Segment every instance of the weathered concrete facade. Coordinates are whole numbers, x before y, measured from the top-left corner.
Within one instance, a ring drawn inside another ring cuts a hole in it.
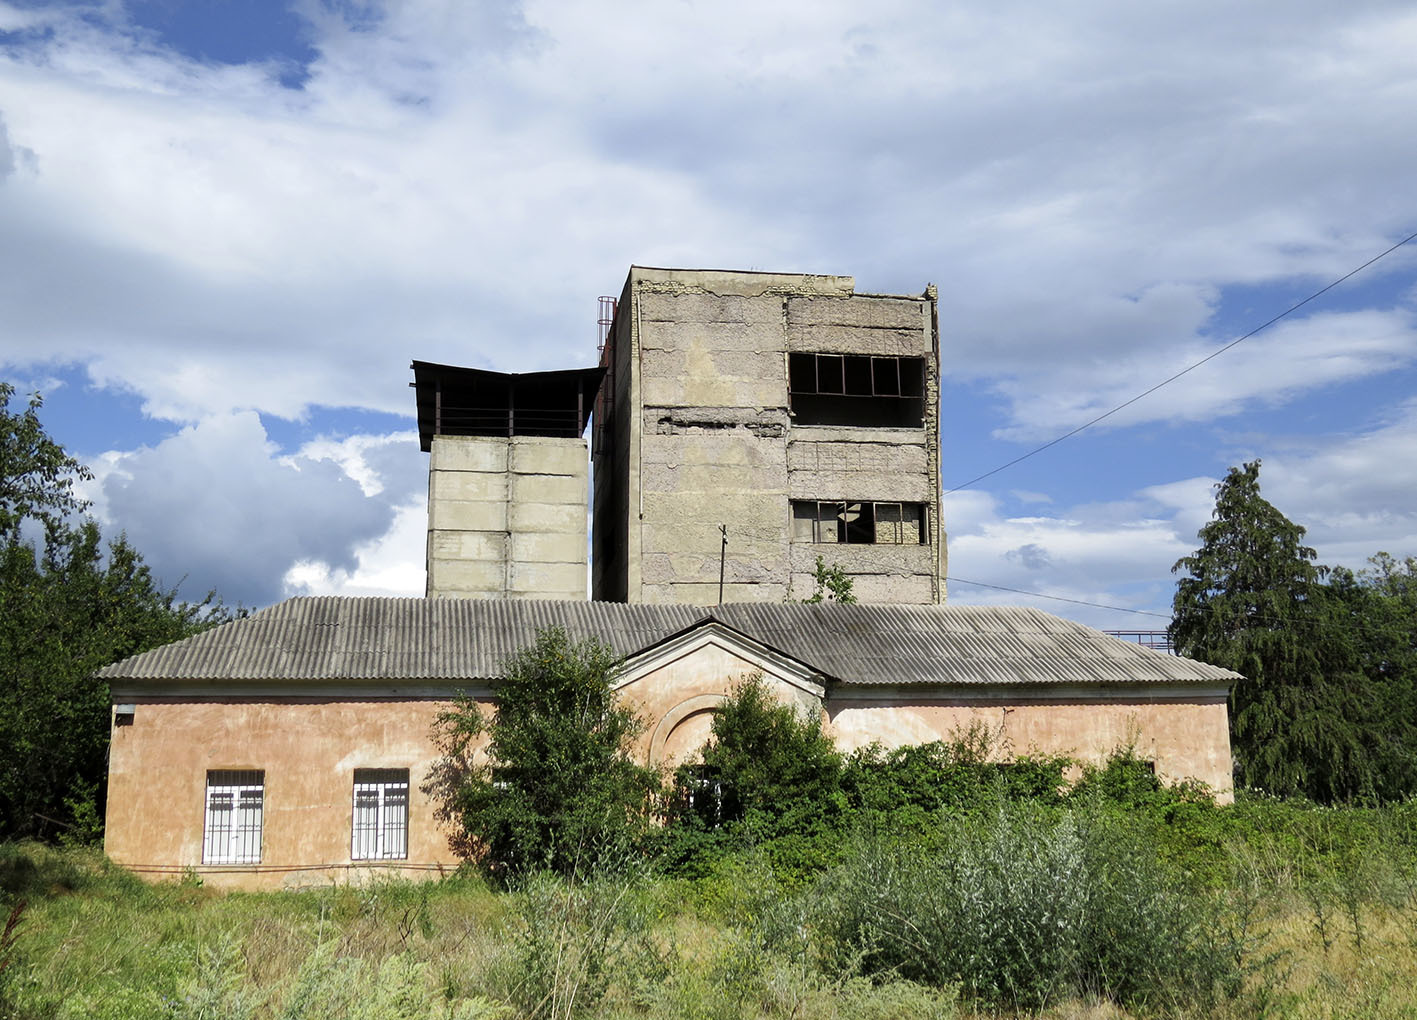
[[[601,362],[606,369],[596,423],[592,597],[599,600],[707,605],[718,601],[722,525],[727,525],[724,601],[779,601],[811,594],[817,556],[846,569],[862,602],[942,603],[946,542],[940,509],[939,368],[936,296],[932,287],[919,297],[856,294],[852,277],[631,268]]]
[[[427,597],[585,599],[588,568],[586,526],[589,491],[589,466],[586,442],[580,438],[529,436],[492,437],[436,435],[431,440],[429,480],[429,519],[427,549]]]

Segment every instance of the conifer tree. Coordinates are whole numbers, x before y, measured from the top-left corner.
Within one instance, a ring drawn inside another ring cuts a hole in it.
[[[1172,572],[1184,571],[1173,601],[1172,641],[1180,653],[1243,673],[1231,694],[1231,724],[1237,783],[1283,795],[1301,794],[1324,801],[1379,797],[1381,782],[1373,752],[1380,739],[1374,716],[1379,709],[1378,693],[1358,664],[1358,644],[1336,609],[1333,594],[1322,582],[1326,569],[1315,565],[1316,551],[1303,544],[1305,528],[1293,523],[1260,495],[1258,460],[1231,469],[1217,488],[1213,519],[1200,530],[1201,548],[1176,563]]]

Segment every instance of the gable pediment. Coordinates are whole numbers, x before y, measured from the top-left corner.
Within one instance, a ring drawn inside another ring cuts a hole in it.
[[[825,676],[808,664],[785,654],[716,621],[706,620],[626,658],[614,688],[621,691],[656,673],[697,658],[717,660],[740,660],[746,667],[745,671],[760,671],[793,687],[805,695],[821,700],[825,693]]]

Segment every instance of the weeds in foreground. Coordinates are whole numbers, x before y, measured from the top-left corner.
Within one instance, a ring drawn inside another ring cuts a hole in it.
[[[844,867],[828,877],[821,912],[827,947],[839,956],[859,953],[866,974],[895,974],[936,987],[958,981],[969,998],[993,1005],[1036,1009],[1072,997],[1101,997],[1142,1007],[1172,1007],[1183,1001],[1209,1004],[1239,988],[1236,955],[1209,910],[1210,904],[1160,867],[1153,852],[1108,816],[1084,812],[1042,813],[1026,805],[1003,806],[986,824],[954,822],[942,844],[911,860],[881,841],[864,842]]]
[[[1135,1020],[1146,1017],[1311,1020],[1384,1020],[1417,1015],[1413,825],[1408,809],[1303,814],[1247,806],[1230,816],[1190,807],[1160,830],[1153,819],[1077,802],[1062,805],[996,804],[983,813],[940,813],[927,840],[880,831],[838,851],[843,863],[814,882],[777,881],[769,853],[725,858],[702,879],[675,879],[628,871],[572,882],[540,875],[501,893],[466,877],[424,884],[391,881],[284,893],[222,894],[191,884],[147,885],[105,864],[95,853],[0,844],[0,919],[13,918],[0,936],[0,1018],[296,1018],[353,1017],[647,1020],[670,1017],[694,1020],[1034,1016],[1058,1020]],[[1189,867],[1183,827],[1204,827],[1210,848],[1218,818],[1233,829],[1202,867]],[[1328,938],[1320,934],[1310,893],[1318,891]],[[1265,811],[1274,823],[1235,834]]]

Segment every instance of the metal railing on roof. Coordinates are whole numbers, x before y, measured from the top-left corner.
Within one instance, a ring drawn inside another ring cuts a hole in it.
[[[1150,649],[1175,654],[1175,651],[1167,631],[1108,630],[1103,632],[1121,640],[1139,644]]]

